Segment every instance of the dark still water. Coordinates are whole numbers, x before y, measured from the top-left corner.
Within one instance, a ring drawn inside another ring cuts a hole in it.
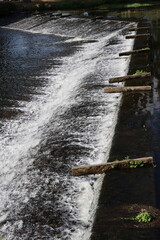
[[[43,15],[25,17],[20,20],[12,19],[12,23],[6,22],[0,29],[0,139],[0,236],[8,240],[36,240],[44,239],[48,240],[65,239],[69,240],[74,239],[78,240],[89,239],[91,228],[103,177],[88,177],[76,178],[71,176],[71,166],[105,162],[108,158],[121,98],[121,94],[108,95],[103,93],[103,87],[108,85],[108,77],[126,74],[128,70],[129,58],[125,57],[119,60],[118,52],[130,50],[133,45],[133,40],[125,40],[124,36],[130,26],[135,26],[135,23],[120,21],[100,20],[94,21],[89,18],[76,17],[53,19]]]
[[[156,191],[155,189],[156,197],[156,206],[160,209],[160,93],[159,89],[160,85],[160,16],[160,10],[157,6],[157,8],[149,8],[145,10],[143,9],[136,10],[132,10],[110,13],[115,18],[120,17],[123,19],[128,18],[137,19],[141,23],[151,26],[151,35],[152,35],[150,43],[151,51],[150,58],[148,64],[143,61],[143,63],[139,61],[137,56],[137,61],[134,61],[132,67],[130,68],[134,68],[136,64],[138,69],[138,65],[142,65],[142,69],[146,71],[150,63],[150,68],[152,75],[152,83],[153,91],[149,101],[150,105],[146,106],[144,111],[148,112],[148,116],[144,122],[148,122],[146,126],[148,125],[147,129],[151,132],[152,138],[152,145],[145,148],[147,153],[147,149],[152,152],[156,163],[155,174],[155,183]],[[143,47],[143,41],[141,41],[141,47]]]
[[[151,48],[150,54],[136,55],[132,56],[129,70],[129,74],[134,74],[136,70],[151,71],[152,75],[151,81],[131,81],[125,85],[152,85],[152,92],[148,93],[124,94],[122,99],[122,103],[119,115],[109,159],[111,161],[118,159],[122,159],[129,155],[132,158],[153,155],[156,166],[156,168],[131,169],[127,170],[110,172],[105,175],[100,195],[95,219],[92,230],[92,235],[91,240],[154,240],[160,240],[160,234],[159,209],[160,205],[160,117],[160,103],[159,78],[160,44],[159,19],[160,9],[140,9],[134,10],[119,11],[110,13],[107,16],[113,19],[121,18],[125,20],[131,19],[138,20],[138,26],[152,26],[150,31],[152,36],[150,41],[143,39],[136,39],[134,49],[149,47]],[[147,224],[137,223],[132,219],[140,213],[143,209],[151,213],[153,217],[152,222]],[[139,30],[137,33],[146,33],[146,29],[144,32]]]

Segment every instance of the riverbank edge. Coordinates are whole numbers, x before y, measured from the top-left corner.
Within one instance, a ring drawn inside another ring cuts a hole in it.
[[[152,2],[148,3],[147,2],[141,3],[134,2],[130,3],[120,3],[114,4],[116,3],[107,3],[106,4],[104,0],[96,1],[98,0],[90,1],[80,1],[74,0],[64,1],[58,0],[60,1],[56,1],[48,2],[50,1],[38,2],[0,2],[0,17],[5,17],[15,13],[23,12],[27,12],[36,13],[47,11],[58,11],[56,10],[64,11],[68,11],[77,10],[75,11],[89,10],[106,11],[124,9],[137,9],[160,6],[160,3],[156,2]]]

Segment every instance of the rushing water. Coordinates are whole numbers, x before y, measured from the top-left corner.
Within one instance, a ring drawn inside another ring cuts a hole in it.
[[[89,19],[75,17],[59,19],[51,19],[47,16],[37,15],[22,19],[3,26],[0,30],[0,99],[1,103],[0,108],[0,193],[0,235],[8,240],[19,239],[54,239],[89,239],[90,231],[100,188],[103,177],[84,177],[78,178],[71,176],[71,166],[96,163],[107,161],[116,122],[121,96],[120,94],[108,95],[103,93],[103,87],[108,84],[108,78],[127,73],[129,57],[118,58],[118,52],[132,49],[133,40],[125,40],[124,35],[130,25],[130,22],[102,20],[93,21]],[[97,40],[88,43],[81,40]]]
[[[0,112],[0,160],[1,164],[0,171],[0,236],[4,236],[7,240],[44,239],[48,240],[65,239],[88,240],[103,178],[99,176],[83,177],[78,178],[70,175],[72,166],[105,162],[108,158],[117,118],[121,98],[120,94],[109,95],[103,92],[103,87],[107,85],[109,77],[127,74],[130,58],[126,57],[119,58],[118,53],[132,48],[133,40],[127,40],[123,37],[127,32],[128,27],[137,24],[124,21],[113,20],[111,21],[106,19],[94,21],[89,18],[74,17],[54,19],[46,15],[38,15],[21,18],[21,20],[12,20],[0,28]],[[153,93],[153,99],[149,98],[152,120],[148,124],[152,128],[153,144],[152,148],[157,167],[155,171],[157,206],[160,206],[159,165],[159,132],[160,128],[159,121],[160,112],[159,81],[159,56],[160,50],[159,43],[160,39],[159,28],[159,9],[131,10],[108,13],[108,18],[116,19],[120,18],[125,20],[133,19],[149,23],[151,27],[152,38],[151,53],[151,62]]]

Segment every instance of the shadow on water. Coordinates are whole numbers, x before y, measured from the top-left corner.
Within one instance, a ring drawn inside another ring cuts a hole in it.
[[[149,9],[145,11],[129,10],[121,12],[110,13],[110,16],[116,17],[120,17],[128,19],[136,18],[140,21],[139,26],[151,25],[151,31],[152,37],[150,42],[143,40],[135,40],[135,49],[151,46],[151,54],[133,56],[131,59],[129,74],[133,74],[137,70],[152,71],[152,82],[142,81],[131,81],[128,85],[153,85],[153,93],[124,94],[120,111],[119,116],[109,160],[122,159],[128,156],[131,158],[148,156],[153,155],[156,164],[156,168],[148,168],[129,170],[124,170],[120,172],[116,170],[106,174],[103,184],[95,220],[93,227],[91,240],[138,240],[142,239],[149,240],[156,240],[160,239],[160,223],[159,219],[160,213],[159,209],[160,207],[160,142],[160,101],[159,80],[160,74],[159,70],[160,56],[160,49],[159,45],[160,37],[159,25],[160,21],[159,17],[160,9]],[[136,215],[144,209],[151,213],[153,217],[153,221],[147,224],[141,223],[137,223],[131,219]]]
[[[153,105],[154,103],[153,110],[153,124],[152,128],[153,132],[153,155],[156,162],[155,174],[156,184],[156,191],[157,207],[160,208],[160,119],[160,93],[159,89],[160,85],[160,70],[159,72],[160,66],[160,48],[159,44],[160,38],[160,32],[159,28],[160,20],[159,18],[152,21],[153,47],[154,45],[152,52],[152,66],[153,82],[154,80],[153,87]]]

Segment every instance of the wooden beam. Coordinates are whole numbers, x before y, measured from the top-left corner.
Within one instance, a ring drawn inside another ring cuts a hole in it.
[[[150,51],[150,48],[145,48],[143,49],[139,49],[125,52],[119,53],[119,56],[123,56],[128,55],[142,53],[146,53]]]
[[[77,42],[88,43],[93,43],[98,42],[98,40],[90,39],[85,39],[81,40],[77,40]]]
[[[109,79],[109,83],[121,82],[131,80],[143,79],[147,80],[151,78],[151,73],[149,72],[150,73],[146,73],[134,75],[130,75],[119,77],[111,78]]]
[[[104,90],[105,93],[117,93],[128,92],[132,92],[147,91],[151,91],[151,86],[131,86],[127,87],[105,87]]]
[[[133,168],[142,167],[145,165],[153,165],[153,158],[151,157],[143,157],[145,158],[130,159],[119,161],[110,162],[102,164],[90,165],[75,167],[72,168],[72,175],[74,176],[78,176],[94,174],[100,174],[105,173],[108,171],[115,169],[120,169]]]
[[[148,38],[152,35],[148,34],[139,34],[135,35],[129,35],[125,37],[126,39],[139,38]]]
[[[138,28],[133,27],[135,28],[130,28],[127,30],[131,31],[144,30],[150,30],[150,27],[136,27]]]

